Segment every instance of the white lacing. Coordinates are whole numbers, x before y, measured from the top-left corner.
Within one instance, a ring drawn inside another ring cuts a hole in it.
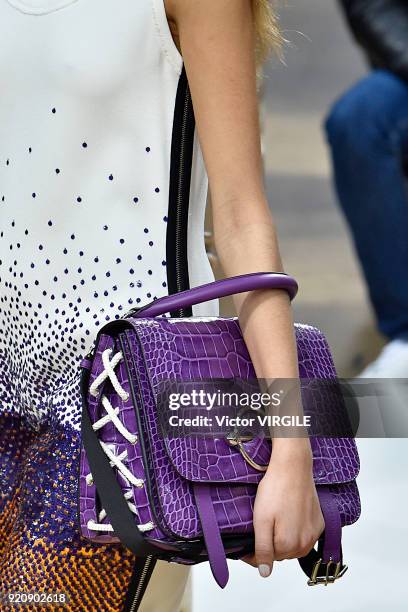
[[[109,357],[112,352],[112,348],[107,348],[102,353],[102,361],[105,368],[94,381],[89,388],[90,394],[96,397],[99,395],[99,386],[109,377],[114,389],[123,401],[129,400],[129,393],[124,390],[115,374],[114,369],[118,363],[122,360],[123,356],[120,351],[116,353],[110,362]],[[119,407],[113,407],[106,395],[103,395],[101,401],[107,413],[92,425],[94,431],[97,431],[109,422],[113,423],[122,436],[131,443],[135,444],[138,438],[136,434],[130,432],[123,424],[119,417]],[[111,467],[115,466],[122,475],[128,482],[136,487],[142,488],[145,480],[135,477],[122,461],[127,459],[127,449],[116,456],[109,445],[100,440],[101,445],[110,462]],[[97,531],[113,531],[112,525],[108,523],[98,523],[90,519],[87,524],[89,529]],[[138,515],[136,506],[129,500],[133,498],[133,492],[130,490],[123,494],[128,503],[129,509],[136,515]],[[154,528],[152,521],[147,523],[138,525],[139,530],[143,532]],[[86,475],[86,481],[88,485],[93,484],[93,478],[91,473]],[[99,513],[98,518],[101,522],[106,516],[106,512],[103,508]]]

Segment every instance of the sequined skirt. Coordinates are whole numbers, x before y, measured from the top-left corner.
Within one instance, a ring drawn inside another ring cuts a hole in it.
[[[80,431],[57,416],[64,403],[56,402],[49,419],[41,421],[41,425],[34,421],[31,414],[20,413],[0,407],[0,611],[16,610],[15,604],[24,603],[23,609],[35,612],[42,610],[65,610],[69,612],[122,612],[136,557],[120,544],[99,545],[82,538],[79,531],[77,511]],[[189,581],[189,567],[159,561],[139,612],[191,612],[191,593]],[[75,396],[76,388],[75,382],[69,393]]]
[[[0,417],[0,576],[1,610],[11,609],[10,601],[24,597],[26,610],[38,611],[40,602],[52,609],[65,609],[69,611],[92,610],[117,611],[121,610],[133,567],[134,555],[120,545],[101,546],[93,544],[81,537],[78,528],[77,507],[80,434],[68,426],[48,425],[35,432],[21,416],[2,413]]]

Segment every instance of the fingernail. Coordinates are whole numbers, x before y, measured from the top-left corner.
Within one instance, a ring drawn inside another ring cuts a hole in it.
[[[260,564],[258,567],[259,574],[263,577],[268,577],[271,573],[271,568],[269,565],[265,564]]]

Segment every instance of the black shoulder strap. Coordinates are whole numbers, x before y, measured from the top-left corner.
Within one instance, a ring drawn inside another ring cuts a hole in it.
[[[190,288],[189,278],[187,249],[188,219],[195,126],[194,112],[186,73],[184,65],[178,83],[175,103],[172,134],[168,207],[166,242],[166,258],[168,293],[173,294]],[[174,312],[170,315],[183,317],[192,316],[192,308],[187,307]]]

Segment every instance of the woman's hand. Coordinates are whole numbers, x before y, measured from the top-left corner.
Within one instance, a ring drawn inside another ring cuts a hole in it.
[[[307,439],[285,440],[284,448],[273,451],[269,467],[258,487],[254,510],[255,554],[242,559],[248,563],[258,568],[260,575],[266,577],[270,575],[273,565],[273,561],[277,561],[305,556],[312,548],[324,529],[324,522],[313,478],[310,445]]]

